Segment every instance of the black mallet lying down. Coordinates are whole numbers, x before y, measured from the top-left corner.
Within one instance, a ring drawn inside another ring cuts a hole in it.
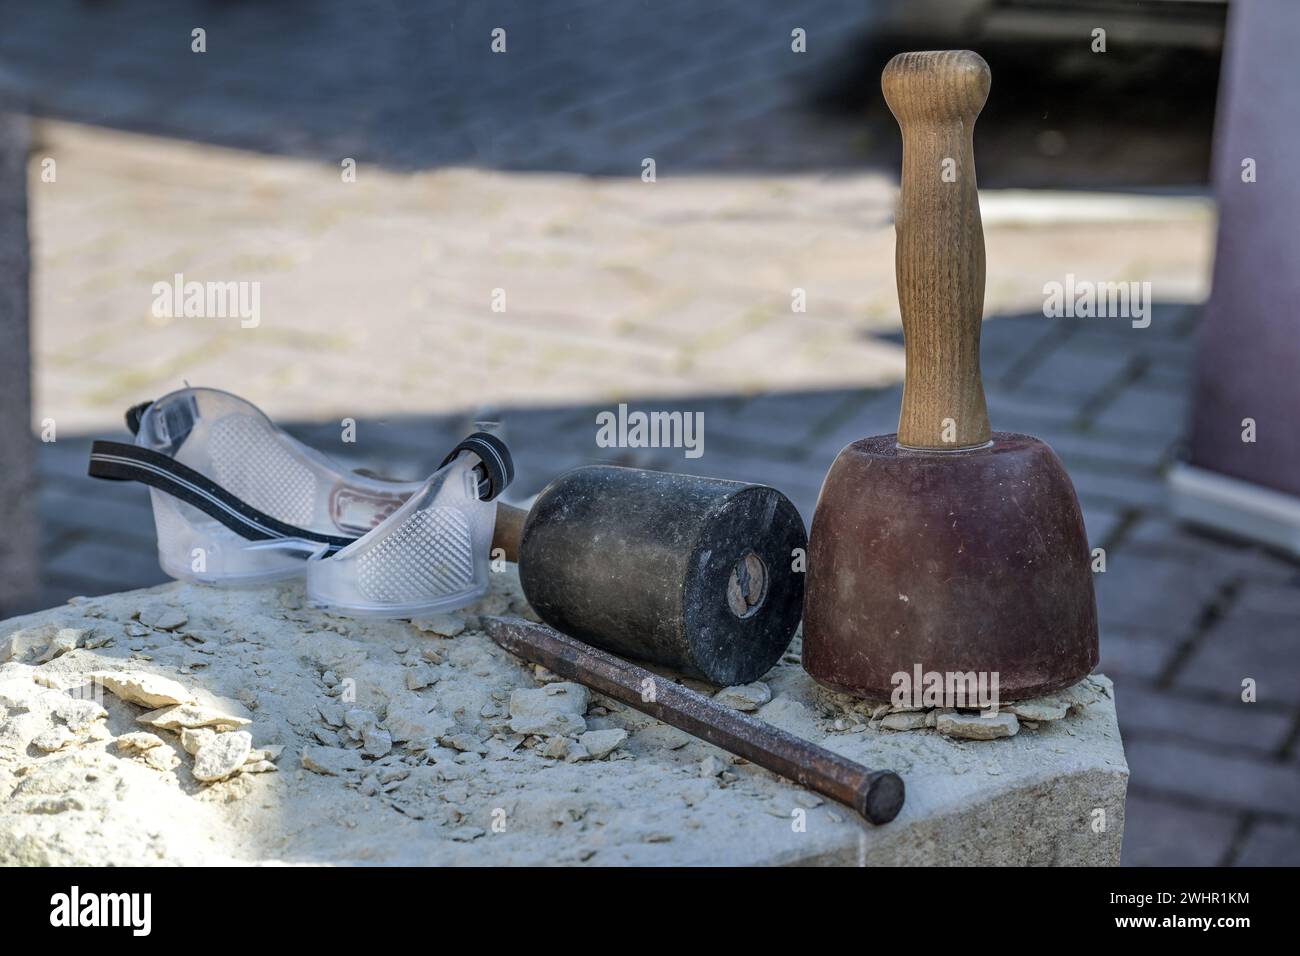
[[[751,716],[733,710],[664,677],[567,636],[546,625],[532,623],[518,618],[484,617],[488,636],[509,652],[654,717],[851,808],[873,824],[884,824],[896,818],[904,801],[904,781],[893,771],[872,770]]]
[[[720,479],[609,466],[585,466],[560,475],[542,491],[528,513],[499,503],[493,545],[518,564],[521,584],[528,603],[544,621],[563,632],[612,653],[660,665],[724,686],[752,682],[772,667],[789,646],[802,614],[807,538],[803,521],[794,505],[774,487]]]

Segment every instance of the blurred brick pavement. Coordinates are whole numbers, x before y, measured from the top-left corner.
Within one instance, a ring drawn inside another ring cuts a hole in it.
[[[48,0],[6,14],[6,29],[0,33],[0,106],[81,122],[336,162],[344,156],[403,170],[469,164],[506,169],[553,169],[615,175],[639,170],[643,157],[671,155],[673,169],[783,169],[858,164],[861,130],[811,115],[803,105],[815,77],[861,35],[871,8],[858,0],[812,0],[793,12],[770,0],[702,4],[691,0],[625,0],[615,10],[598,0],[448,0],[418,5],[372,0],[343,3],[287,2],[273,4],[163,0],[88,3]],[[807,53],[791,54],[791,29],[807,30]],[[490,46],[494,28],[506,29],[507,53],[494,54]],[[207,30],[207,53],[191,52],[191,30]]]

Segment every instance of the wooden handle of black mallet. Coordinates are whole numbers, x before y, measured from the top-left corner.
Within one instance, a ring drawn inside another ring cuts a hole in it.
[[[731,709],[673,681],[547,627],[517,618],[485,617],[487,634],[507,651],[652,716],[849,807],[875,825],[893,821],[903,804],[905,791],[902,779],[892,771],[873,770],[749,715]]]
[[[498,501],[497,505],[496,520],[491,548],[493,552],[500,550],[507,561],[517,562],[523,526],[529,511]]]
[[[908,52],[894,57],[885,68],[881,81],[885,98],[899,124],[903,141],[902,180],[896,215],[896,279],[905,338],[906,374],[898,434],[899,445],[919,449],[954,450],[985,445],[991,437],[978,360],[985,282],[985,252],[973,155],[972,128],[990,90],[991,76],[986,62],[971,51]]]

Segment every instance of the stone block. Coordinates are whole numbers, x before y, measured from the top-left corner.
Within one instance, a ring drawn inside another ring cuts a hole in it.
[[[537,685],[533,669],[500,649],[478,628],[476,612],[490,608],[526,612],[514,573],[493,575],[492,593],[464,616],[471,626],[454,638],[437,637],[402,621],[342,619],[306,608],[299,585],[230,591],[179,584],[106,596],[0,623],[0,638],[46,623],[120,633],[143,608],[163,602],[188,612],[184,629],[148,633],[150,670],[215,703],[235,697],[257,717],[248,732],[288,751],[281,764],[317,772],[242,775],[210,783],[222,799],[197,800],[141,760],[118,759],[114,735],[138,731],[141,708],[106,695],[109,731],[43,755],[0,747],[0,863],[150,863],[281,862],[429,864],[863,865],[1118,864],[1128,771],[1110,696],[1102,695],[1079,713],[996,740],[954,740],[931,729],[885,731],[860,717],[862,704],[825,695],[790,657],[764,676],[773,696],[755,712],[758,717],[864,764],[898,771],[909,791],[898,819],[873,828],[844,807],[602,696],[565,693],[576,723],[621,743],[601,761],[562,726],[547,740],[510,730],[525,700],[566,685]],[[120,640],[40,664],[0,664],[0,686],[13,695],[36,680],[71,687],[96,670],[120,670],[132,651]],[[437,725],[426,735],[393,732],[394,750],[373,760],[346,727],[320,722],[344,687],[351,687],[382,730],[414,712]],[[404,673],[425,643],[439,652],[438,682],[412,691]],[[202,669],[170,669],[169,662],[195,645],[203,648]],[[146,819],[151,841],[137,839]],[[65,812],[38,812],[56,802]]]

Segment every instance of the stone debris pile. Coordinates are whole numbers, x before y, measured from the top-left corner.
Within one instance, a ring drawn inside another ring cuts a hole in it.
[[[985,711],[975,708],[915,707],[859,700],[819,688],[817,696],[830,731],[834,733],[860,733],[870,731],[895,732],[933,730],[945,736],[966,740],[990,740],[1015,736],[1022,729],[1036,731],[1041,724],[1062,721],[1101,701],[1113,701],[1113,683],[1103,675],[1091,675],[1074,685],[1047,696],[1003,704]]]
[[[0,723],[0,748],[16,752],[29,746],[49,755],[98,742],[123,759],[137,760],[160,773],[171,773],[184,763],[173,742],[194,759],[189,772],[198,783],[213,784],[239,774],[273,772],[281,747],[253,749],[251,733],[235,730],[251,721],[201,701],[191,689],[169,677],[145,670],[93,670],[78,674],[46,668],[55,660],[71,661],[79,651],[91,651],[115,643],[109,635],[94,639],[98,629],[45,626],[17,629],[0,642],[0,703],[7,718]],[[183,609],[147,604],[123,629],[123,637],[141,637],[154,632],[173,632],[189,621]],[[169,733],[170,740],[148,731],[113,732],[107,725],[109,712],[104,705],[104,693],[146,711],[136,715],[135,721]]]

